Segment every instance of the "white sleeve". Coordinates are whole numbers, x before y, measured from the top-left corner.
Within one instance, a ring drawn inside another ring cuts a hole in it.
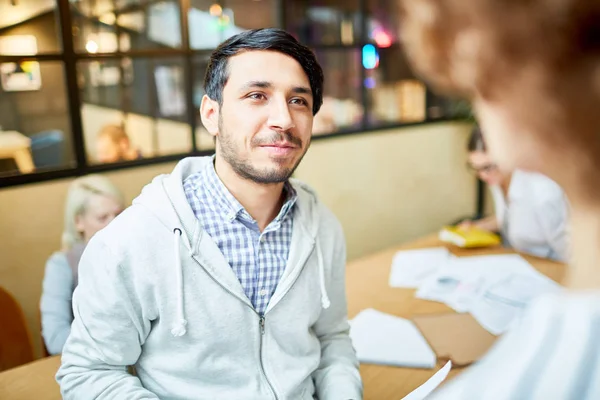
[[[433,400],[475,399],[482,400],[501,400],[524,399],[532,400],[555,399],[568,399],[587,400],[600,399],[600,294],[593,295],[576,295],[547,297],[535,303],[512,330],[505,334],[484,358],[455,379],[444,386],[433,396]]]
[[[545,202],[536,208],[535,213],[536,218],[542,229],[551,251],[550,258],[563,262],[567,261],[570,253],[569,232],[569,209],[566,197],[564,195]]]
[[[66,258],[63,253],[58,253],[50,257],[46,265],[43,281],[40,305],[42,333],[43,339],[48,352],[53,355],[60,354],[69,335],[73,319],[71,302],[73,291],[73,273]]]

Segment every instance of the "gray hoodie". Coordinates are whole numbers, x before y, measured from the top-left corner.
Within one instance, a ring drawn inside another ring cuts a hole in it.
[[[182,185],[183,179],[202,168],[211,158],[189,158],[181,161],[172,173],[155,178],[129,208],[90,241],[81,259],[78,285],[73,298],[74,323],[62,356],[62,365],[56,376],[65,400],[105,399],[116,400],[156,399],[233,400],[297,399],[344,400],[363,398],[357,360],[348,333],[345,287],[345,244],[340,223],[316,198],[315,194],[301,182],[291,181],[298,194],[290,252],[286,269],[263,317],[256,313],[234,273],[209,235],[205,234],[186,199]],[[128,375],[126,367],[135,364],[137,376]]]

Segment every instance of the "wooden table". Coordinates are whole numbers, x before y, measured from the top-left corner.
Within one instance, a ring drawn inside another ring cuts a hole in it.
[[[34,172],[35,168],[31,153],[31,139],[24,135],[16,131],[0,131],[0,158],[13,158],[20,172],[24,174]]]
[[[453,312],[450,308],[440,303],[416,299],[414,295],[415,290],[391,288],[388,283],[389,274],[393,256],[399,250],[431,247],[443,245],[435,237],[431,236],[405,245],[395,247],[349,263],[347,269],[347,280],[349,317],[353,318],[360,311],[367,308],[375,308],[384,312],[406,318],[418,315],[446,312]],[[60,364],[60,356],[46,358],[8,371],[0,373],[0,399],[21,400],[61,400],[59,388],[54,378]],[[427,380],[436,371],[369,365],[360,365],[365,389],[364,400],[399,400]],[[556,281],[560,282],[563,278],[565,270],[564,265],[532,257],[523,256],[538,270]],[[459,256],[510,253],[502,248],[468,251],[452,248],[452,252]],[[449,376],[457,375],[461,369],[454,369]]]
[[[371,308],[404,318],[411,318],[418,315],[434,314],[454,311],[445,305],[440,303],[417,299],[414,297],[416,290],[394,288],[390,287],[388,281],[393,257],[398,250],[402,250],[444,246],[434,235],[403,245],[394,247],[349,263],[347,269],[347,286],[349,318],[353,318],[361,311],[367,308]],[[361,370],[364,386],[364,400],[399,400],[430,378],[442,366],[443,365],[440,362],[435,370],[425,370],[361,364]],[[558,282],[562,281],[565,271],[565,265],[551,261],[523,255],[537,270]],[[466,250],[446,246],[457,256],[501,254],[512,253],[502,248]],[[448,376],[452,377],[460,373],[462,369],[453,369]]]
[[[60,365],[60,355],[46,358],[12,369],[0,373],[0,399],[13,400],[61,400],[60,390],[55,378],[57,372]]]

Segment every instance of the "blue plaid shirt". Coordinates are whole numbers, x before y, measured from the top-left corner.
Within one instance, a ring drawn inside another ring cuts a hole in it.
[[[204,169],[187,177],[184,181],[183,186],[188,201],[195,215],[199,220],[205,232],[209,234],[220,250],[238,278],[247,296],[259,314],[263,315],[285,269],[291,244],[294,206],[298,195],[288,181],[284,187],[286,200],[279,214],[261,233],[256,222],[228,190],[217,176],[214,166],[214,162],[210,162]]]

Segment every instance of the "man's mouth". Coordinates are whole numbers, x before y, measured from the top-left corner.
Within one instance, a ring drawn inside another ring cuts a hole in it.
[[[261,147],[265,147],[282,148],[288,148],[292,149],[298,147],[293,144],[288,142],[280,142],[278,143],[273,143],[261,145]]]
[[[260,145],[259,147],[263,149],[269,153],[273,156],[288,156],[292,154],[298,147],[291,143],[287,142],[281,142],[277,143],[273,143]]]

